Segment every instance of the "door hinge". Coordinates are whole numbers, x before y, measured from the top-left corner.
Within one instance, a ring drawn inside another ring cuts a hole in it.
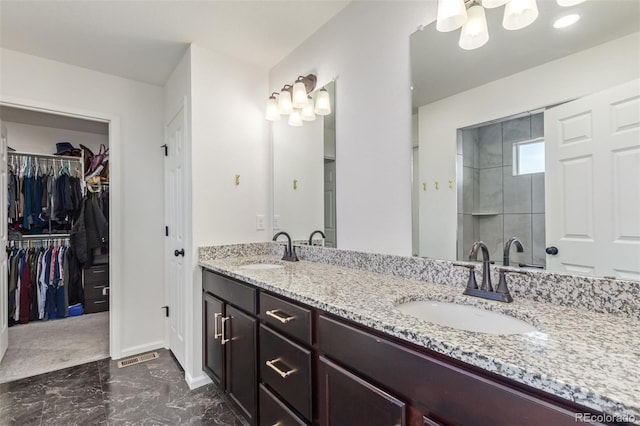
[[[164,144],[159,147],[164,148],[164,155],[167,156],[168,156],[168,145],[166,144]]]
[[[165,226],[165,236],[169,236],[169,227],[167,226]]]
[[[165,317],[169,317],[169,306],[164,306],[160,309],[165,309]]]

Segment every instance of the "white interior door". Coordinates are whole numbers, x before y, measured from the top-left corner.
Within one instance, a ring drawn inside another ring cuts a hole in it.
[[[167,146],[167,155],[165,161],[164,177],[165,181],[165,222],[167,226],[166,234],[165,255],[165,286],[166,304],[168,308],[167,335],[166,340],[170,349],[180,364],[185,367],[185,298],[188,268],[187,267],[190,254],[185,252],[188,251],[185,228],[186,219],[185,204],[185,180],[189,178],[185,173],[185,131],[186,130],[184,103],[165,126],[165,142]]]
[[[546,245],[558,247],[558,255],[547,255],[548,269],[602,276],[612,276],[624,279],[640,279],[640,80],[635,80],[545,111],[546,165],[545,181],[546,201]]]
[[[0,362],[8,349],[8,263],[6,251],[2,250],[3,252],[0,263]],[[5,247],[7,244],[7,218],[8,214],[6,202],[7,186],[7,131],[5,126],[0,123],[1,132],[0,137],[0,188],[4,192],[5,202],[0,208],[1,213],[0,236],[0,247]]]
[[[336,182],[335,178],[336,166],[336,161],[325,161],[324,166],[324,221],[325,225],[324,229],[325,237],[325,246],[330,247],[336,247]]]

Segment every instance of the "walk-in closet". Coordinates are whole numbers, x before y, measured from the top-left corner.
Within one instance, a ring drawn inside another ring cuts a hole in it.
[[[0,383],[6,382],[109,357],[109,124],[79,118],[11,107],[2,105],[0,112],[2,135],[1,182],[7,202],[3,213],[6,226],[5,258],[0,302],[4,305],[2,310],[9,328],[8,348],[0,364]]]

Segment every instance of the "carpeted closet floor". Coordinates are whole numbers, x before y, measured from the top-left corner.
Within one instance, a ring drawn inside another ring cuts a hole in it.
[[[14,326],[9,328],[9,348],[0,364],[0,384],[11,381],[103,359],[109,357],[109,312],[102,312],[55,320],[33,322]]]

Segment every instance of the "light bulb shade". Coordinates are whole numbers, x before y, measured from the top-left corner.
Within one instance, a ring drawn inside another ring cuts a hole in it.
[[[315,106],[315,113],[322,116],[327,115],[331,113],[331,106],[329,94],[324,88],[318,92],[316,97]]]
[[[274,95],[269,97],[267,102],[265,116],[266,120],[272,121],[276,121],[280,120],[280,113],[278,103]]]
[[[292,97],[292,106],[295,108],[304,108],[308,103],[306,88],[305,84],[301,81],[297,81],[293,86]]]
[[[510,0],[506,5],[503,20],[503,27],[508,30],[516,30],[524,28],[534,22],[538,16],[538,10],[536,0]]]
[[[278,102],[279,110],[280,114],[290,114],[293,109],[292,104],[291,93],[287,90],[281,90]]]
[[[508,2],[510,0],[481,0],[481,5],[485,8],[496,8],[502,6]]]
[[[478,48],[484,45],[489,39],[486,17],[484,8],[478,5],[474,5],[468,11],[468,19],[462,28],[459,41],[459,45],[462,49],[469,50]]]
[[[569,7],[574,6],[578,4],[582,3],[586,0],[557,0],[557,2],[560,6],[565,7]]]
[[[288,124],[295,127],[298,127],[303,125],[300,110],[295,109],[289,114]]]
[[[464,4],[464,0],[439,0],[438,3],[437,20],[436,27],[439,32],[447,32],[455,30],[461,27],[467,21],[467,12]]]
[[[313,100],[309,95],[308,97],[308,102],[306,106],[302,108],[301,113],[301,117],[303,121],[313,121],[316,119],[316,115],[314,109],[314,105]]]

